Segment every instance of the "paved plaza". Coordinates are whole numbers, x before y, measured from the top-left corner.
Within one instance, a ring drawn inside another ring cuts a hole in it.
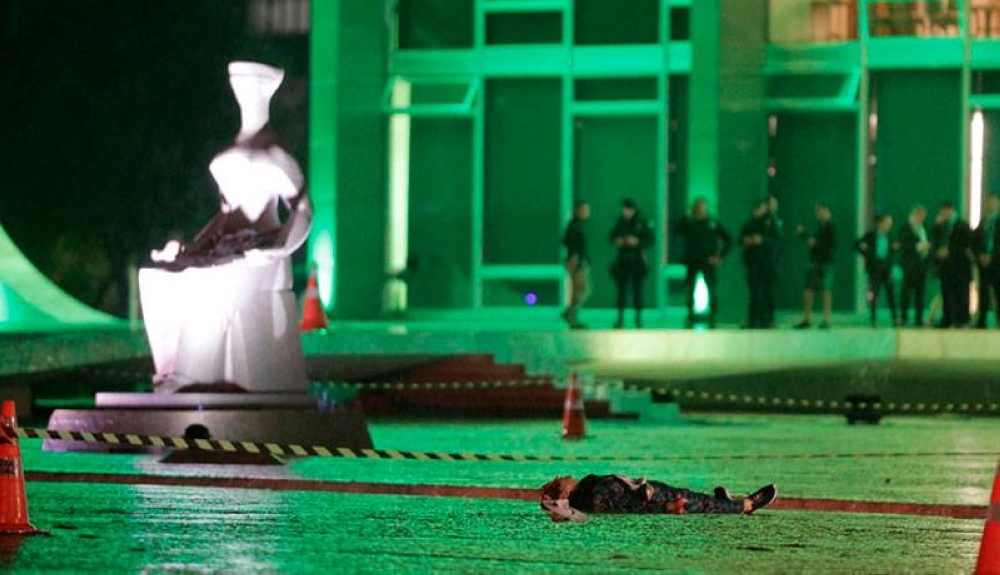
[[[403,450],[550,455],[661,457],[651,461],[483,462],[305,458],[281,467],[165,465],[150,456],[43,452],[36,440],[22,441],[33,522],[53,535],[31,538],[4,553],[6,563],[20,572],[351,572],[514,572],[857,573],[969,573],[974,565],[984,520],[922,514],[960,508],[985,513],[997,458],[998,420],[952,417],[886,419],[878,426],[851,426],[837,416],[699,415],[671,424],[646,424],[633,421],[591,421],[586,441],[562,442],[557,421],[488,422],[376,421],[370,427],[377,447]],[[446,485],[473,488],[533,489],[557,474],[626,473],[705,491],[720,483],[743,493],[771,481],[778,483],[783,501],[801,503],[806,509],[791,510],[779,504],[754,516],[593,516],[587,524],[554,524],[531,500],[515,499],[303,492],[294,488],[256,489],[143,484],[152,476],[311,480],[422,486]],[[132,485],[101,482],[30,480],[41,472],[127,475]],[[898,514],[844,512],[853,503],[893,502],[925,504],[915,511]],[[811,502],[830,499],[841,502],[839,512],[810,508]]]

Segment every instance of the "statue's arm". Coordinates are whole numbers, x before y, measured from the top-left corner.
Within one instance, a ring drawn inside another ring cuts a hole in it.
[[[289,209],[289,216],[282,226],[277,239],[276,246],[286,255],[291,255],[304,244],[310,231],[313,214],[311,203],[307,192],[304,188],[304,176],[298,164],[292,156],[280,148],[276,147],[272,149],[274,165],[283,172],[287,179],[287,185],[284,190],[278,191],[281,199]]]
[[[311,226],[313,213],[311,203],[307,193],[303,189],[298,196],[288,201],[290,212],[288,218],[282,226],[276,244],[286,255],[290,255],[302,246],[308,237]]]
[[[196,235],[192,241],[184,246],[184,252],[189,253],[198,253],[210,249],[223,233],[228,214],[224,212],[220,212],[215,215]]]

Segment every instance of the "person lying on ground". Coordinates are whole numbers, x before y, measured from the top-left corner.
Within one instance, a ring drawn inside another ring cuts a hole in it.
[[[578,481],[571,476],[558,476],[541,487],[541,507],[549,513],[553,521],[585,521],[588,513],[611,513],[680,514],[693,513],[716,514],[751,514],[777,500],[777,485],[769,484],[744,498],[734,498],[725,487],[716,487],[712,495],[675,487],[659,481],[646,481],[643,477],[637,480],[623,475],[596,475],[590,474]]]

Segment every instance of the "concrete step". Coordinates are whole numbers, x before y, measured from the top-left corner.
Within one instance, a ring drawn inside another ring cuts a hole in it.
[[[679,420],[679,407],[677,403],[669,403],[655,402],[649,389],[642,389],[626,388],[619,379],[617,384],[606,384],[605,391],[608,398],[610,415],[614,417],[635,417],[644,422],[671,423]]]

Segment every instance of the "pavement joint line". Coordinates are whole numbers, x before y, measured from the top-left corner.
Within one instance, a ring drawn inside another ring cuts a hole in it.
[[[85,483],[131,485],[149,485],[169,487],[206,487],[217,488],[383,495],[395,495],[513,500],[537,503],[539,499],[538,488],[525,488],[362,482],[338,482],[302,479],[229,477],[203,477],[160,475],[27,471],[24,478],[30,482]],[[781,497],[768,507],[768,511],[797,511],[843,513],[886,514],[949,517],[963,519],[988,519],[997,512],[989,506],[871,501],[810,498]]]
[[[267,453],[279,456],[352,458],[406,460],[511,461],[521,462],[544,461],[650,461],[713,460],[816,459],[866,459],[920,457],[995,457],[997,452],[944,451],[938,452],[829,453],[749,454],[660,455],[650,454],[638,456],[624,455],[550,455],[479,453],[444,453],[387,449],[356,449],[345,447],[208,439],[192,439],[131,434],[74,432],[29,428],[16,428],[17,437],[103,444],[134,446],[146,445],[153,446],[165,445],[180,449],[228,452]]]

